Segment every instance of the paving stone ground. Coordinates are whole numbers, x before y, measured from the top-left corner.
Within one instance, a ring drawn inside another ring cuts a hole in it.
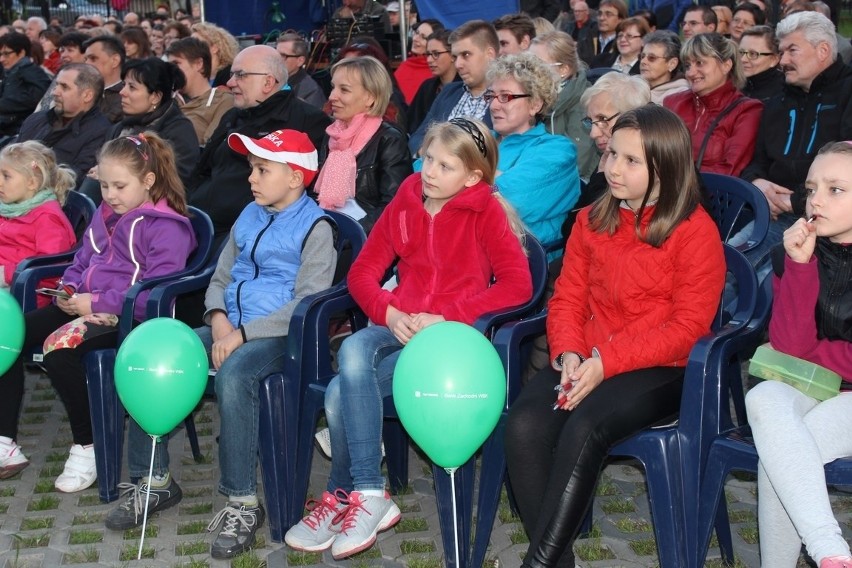
[[[375,547],[344,562],[334,562],[329,553],[312,555],[294,553],[282,544],[272,542],[265,527],[258,548],[233,562],[212,560],[208,553],[213,536],[205,530],[214,513],[224,506],[225,498],[214,491],[218,479],[216,441],[219,420],[214,402],[206,402],[195,417],[206,463],[195,464],[182,429],[171,440],[172,471],[184,490],[184,501],[177,507],[152,516],[145,543],[145,558],[136,561],[139,532],[117,533],[103,527],[103,517],[115,504],[101,504],[95,487],[73,495],[55,492],[52,482],[61,471],[71,440],[64,409],[44,376],[29,374],[19,439],[32,464],[13,479],[0,480],[0,568],[99,567],[223,567],[248,568],[290,566],[319,566],[439,568],[442,564],[441,541],[430,468],[413,449],[410,462],[411,492],[396,498],[403,511],[403,520],[395,529],[381,534]],[[594,506],[595,536],[577,541],[578,566],[585,568],[622,567],[650,567],[658,565],[643,473],[633,462],[612,463],[605,469]],[[730,478],[727,489],[734,529],[735,547],[741,567],[758,567],[755,482]],[[488,559],[490,566],[518,567],[526,545],[521,525],[504,504],[494,525]],[[311,492],[320,494],[328,474],[329,462],[317,454],[313,462]],[[850,537],[849,527],[852,495],[836,494],[833,498],[845,534]],[[709,554],[708,566],[721,566],[717,549]]]

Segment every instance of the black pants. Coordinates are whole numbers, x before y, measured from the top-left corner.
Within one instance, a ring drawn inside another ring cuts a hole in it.
[[[551,410],[556,398],[554,387],[559,381],[560,374],[549,367],[540,372],[526,385],[510,410],[505,437],[506,455],[510,482],[530,543],[524,567],[574,566],[572,546],[593,498],[598,477],[611,447],[639,431],[676,414],[680,405],[684,372],[682,368],[659,367],[629,372],[606,379],[572,411]]]
[[[115,347],[117,337],[117,328],[89,324],[83,342],[74,348],[54,350],[45,356],[43,363],[53,386],[66,408],[73,438],[75,444],[87,445],[93,442],[85,371],[82,361],[83,355],[93,350]],[[25,314],[25,338],[22,355],[0,379],[0,436],[17,437],[18,422],[24,393],[24,359],[34,347],[40,347],[48,336],[58,328],[76,317],[66,314],[53,304]]]

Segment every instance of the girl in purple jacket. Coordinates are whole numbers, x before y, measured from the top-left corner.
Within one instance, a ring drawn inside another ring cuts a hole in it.
[[[822,466],[838,458],[852,456],[852,393],[845,392],[821,402],[780,381],[764,381],[750,391],[746,399],[748,416],[759,457],[758,478],[758,514],[762,566],[784,568],[797,566],[802,542],[812,559],[822,568],[852,568],[850,548],[832,512]],[[852,382],[852,142],[835,142],[822,148],[813,162],[806,180],[806,218],[801,218],[784,232],[783,245],[773,252],[773,312],[769,327],[770,341],[774,349],[828,368],[842,376],[846,391]]]
[[[173,273],[184,268],[187,257],[197,244],[188,218],[184,188],[177,173],[174,154],[170,146],[155,134],[147,132],[136,136],[123,137],[107,142],[101,150],[98,162],[103,200],[84,236],[84,244],[63,276],[59,288],[68,294],[52,304],[26,314],[26,334],[23,353],[43,343],[44,353],[43,364],[68,413],[73,442],[63,473],[57,478],[55,486],[61,492],[76,492],[88,487],[97,479],[85,373],[81,358],[86,352],[115,346],[118,318],[128,289],[139,280]],[[10,477],[29,465],[27,459],[16,442],[17,424],[24,391],[23,356],[0,379],[0,478]],[[137,302],[136,319],[144,317],[145,298]]]

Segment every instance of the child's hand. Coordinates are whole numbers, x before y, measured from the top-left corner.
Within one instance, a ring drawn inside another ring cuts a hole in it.
[[[56,304],[61,310],[67,314],[72,316],[77,315],[76,313],[70,304],[68,299],[57,297],[56,300]]]
[[[567,395],[566,406],[562,406],[568,410],[574,410],[584,398],[596,388],[602,382],[604,377],[602,361],[597,357],[590,357],[578,366],[574,372],[568,375],[570,381],[573,382],[573,386]]]
[[[413,337],[417,330],[412,320],[411,316],[397,309],[389,304],[386,311],[386,320],[387,326],[398,340],[404,345]]]
[[[69,299],[67,301],[67,305],[73,311],[65,312],[74,315],[82,316],[92,314],[92,295],[89,293],[79,293],[74,295]]]
[[[433,324],[446,321],[444,317],[440,315],[425,313],[417,313],[412,318],[412,322],[415,328],[415,333]]]
[[[211,352],[212,362],[215,368],[219,369],[224,362],[233,351],[243,344],[242,333],[238,330],[234,330],[223,338],[213,343]]]
[[[809,262],[814,251],[816,240],[816,228],[813,223],[809,223],[803,218],[797,220],[793,225],[784,232],[783,239],[783,243],[786,253],[794,262],[801,263],[805,263]]]
[[[234,331],[235,329],[228,319],[227,315],[221,311],[215,311],[211,317],[211,328],[212,338],[214,342],[220,341]]]

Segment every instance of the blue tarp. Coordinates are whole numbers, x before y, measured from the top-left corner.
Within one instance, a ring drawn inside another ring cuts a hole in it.
[[[454,29],[468,20],[479,19],[491,21],[503,15],[519,12],[519,0],[494,0],[466,2],[458,0],[415,0],[419,13],[420,19],[433,18],[442,22],[447,28]]]

